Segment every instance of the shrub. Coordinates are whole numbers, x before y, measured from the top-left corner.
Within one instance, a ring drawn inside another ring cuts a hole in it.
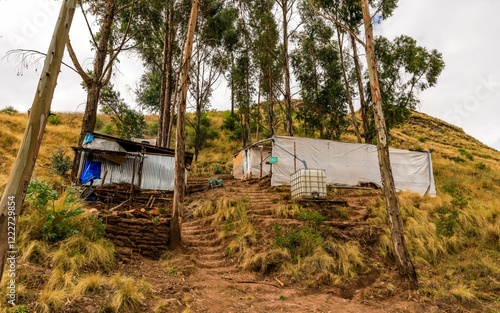
[[[65,155],[65,151],[60,147],[58,147],[55,152],[52,152],[51,157],[51,164],[52,172],[61,176],[65,176],[67,172],[71,169],[73,163],[70,158],[70,157]]]
[[[299,220],[313,222],[314,224],[319,226],[319,225],[323,223],[324,219],[324,217],[319,213],[315,211],[311,210],[309,210],[301,209],[298,214],[298,218]]]
[[[27,192],[27,199],[31,201],[35,208],[44,208],[48,205],[49,201],[53,201],[57,199],[57,192],[50,187],[48,183],[36,179],[31,181],[28,187]]]
[[[467,159],[472,161],[474,159],[472,154],[471,153],[467,151],[462,148],[459,148],[458,151],[461,155],[467,158]]]
[[[11,115],[13,115],[19,113],[17,109],[16,110],[13,106],[9,106],[5,108],[1,110],[0,109],[0,113]]]
[[[53,125],[60,125],[62,122],[61,118],[60,117],[60,116],[53,114],[55,115],[49,115],[48,120],[47,119],[48,124]]]
[[[275,246],[288,249],[290,252],[294,260],[297,261],[301,257],[307,256],[312,254],[318,246],[320,246],[323,242],[323,238],[320,233],[316,230],[308,226],[303,226],[299,231],[291,230],[283,234],[280,229],[274,229],[279,231],[275,239]]]
[[[484,171],[488,171],[491,169],[483,162],[482,162],[475,164],[474,167],[479,170]]]

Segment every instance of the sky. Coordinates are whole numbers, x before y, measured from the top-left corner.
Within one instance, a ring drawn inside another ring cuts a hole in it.
[[[399,0],[399,6],[391,17],[374,26],[375,36],[381,35],[391,39],[402,34],[410,36],[417,40],[418,45],[441,52],[446,65],[436,86],[421,93],[419,97],[421,102],[417,110],[460,127],[466,132],[488,145],[500,151],[500,60],[498,53],[500,46],[497,33],[500,29],[500,21],[495,14],[500,11],[500,0]],[[8,51],[16,49],[30,49],[46,52],[48,47],[59,11],[61,2],[52,0],[0,0],[0,107],[13,106],[20,111],[27,111],[31,105],[36,89],[43,60],[36,66],[22,69],[16,56],[5,56]],[[86,95],[81,86],[81,78],[72,69],[62,66],[52,105],[52,112],[75,112],[84,110]],[[133,54],[123,54],[114,73],[113,82],[130,105],[134,105],[135,98],[134,93],[143,71],[141,60]],[[89,47],[89,34],[80,11],[77,11],[71,29],[70,38],[80,61],[91,67],[92,52]],[[226,110],[230,108],[229,92],[223,81],[214,93],[211,104],[213,109]],[[72,64],[66,55],[65,62]]]

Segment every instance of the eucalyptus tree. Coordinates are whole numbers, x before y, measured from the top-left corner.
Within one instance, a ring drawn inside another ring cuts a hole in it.
[[[418,282],[416,271],[407,248],[403,228],[403,224],[394,182],[389,155],[388,134],[386,122],[384,114],[381,90],[379,81],[375,47],[373,33],[373,21],[370,12],[368,0],[361,0],[361,11],[363,18],[363,22],[365,37],[364,41],[359,38],[352,30],[341,21],[327,14],[323,10],[317,8],[312,0],[308,0],[312,8],[320,15],[333,22],[338,26],[350,33],[366,50],[366,60],[367,62],[374,117],[377,133],[377,150],[381,177],[385,199],[389,228],[390,226],[391,236],[393,247],[393,253],[400,275],[407,280],[412,288],[418,288]],[[376,8],[377,14],[381,14],[382,18],[390,16],[396,7],[398,0],[377,0],[369,3]]]
[[[283,80],[283,66],[280,61],[282,54],[278,45],[279,41],[279,37],[278,26],[272,10],[272,6],[268,1],[260,0],[256,0],[252,9],[252,15],[251,24],[253,37],[252,40],[255,65],[259,71],[258,87],[260,94],[267,98],[267,112],[268,124],[270,136],[274,135],[276,124],[274,109],[280,85]]]
[[[69,39],[66,45],[68,52],[77,72],[81,76],[84,85],[87,90],[87,95],[86,106],[79,141],[80,146],[87,132],[93,132],[95,125],[100,93],[102,88],[109,83],[112,76],[114,63],[117,59],[120,52],[128,48],[127,43],[129,39],[129,29],[130,23],[133,18],[133,7],[136,0],[83,0],[81,3],[81,8],[91,36],[91,43],[95,51],[95,55],[91,69],[86,69],[77,56]],[[95,34],[88,19],[89,14],[94,16],[99,27],[99,31]],[[124,16],[119,15],[125,9],[130,12]]]
[[[342,133],[346,130],[347,122],[345,118],[347,112],[346,105],[347,98],[344,87],[341,81],[342,77],[341,63],[338,51],[332,43],[334,34],[333,28],[325,23],[322,19],[315,15],[314,11],[308,6],[306,2],[302,2],[299,6],[299,11],[303,22],[303,30],[296,35],[297,46],[291,57],[293,70],[301,88],[302,102],[297,113],[297,117],[301,122],[305,131],[308,136],[314,136],[317,131],[320,138],[329,139],[338,139]]]
[[[293,136],[293,116],[291,88],[290,86],[291,82],[289,54],[290,54],[289,47],[289,38],[294,33],[289,31],[290,22],[293,18],[295,3],[296,5],[296,0],[276,0],[276,2],[280,8],[282,14],[281,19],[282,25],[282,59],[283,77],[284,89],[283,91],[285,107],[286,125],[286,131],[288,136]]]
[[[441,53],[434,49],[429,51],[424,47],[418,46],[416,40],[408,36],[402,35],[391,41],[383,37],[376,37],[374,42],[376,54],[378,75],[380,84],[381,94],[384,100],[383,105],[384,114],[386,117],[386,123],[389,131],[394,127],[405,123],[411,115],[412,110],[416,108],[419,103],[418,94],[424,90],[437,84],[438,77],[444,68],[444,63]],[[372,115],[370,115],[370,125],[369,132],[371,138],[375,133],[375,122]],[[368,91],[368,101],[373,99],[370,88]]]

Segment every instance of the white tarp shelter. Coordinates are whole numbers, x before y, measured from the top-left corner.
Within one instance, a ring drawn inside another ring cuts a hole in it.
[[[237,179],[245,179],[260,178],[265,176],[270,173],[270,165],[268,161],[272,151],[270,147],[254,145],[253,146],[249,146],[234,155],[233,160],[233,176]]]
[[[290,185],[290,176],[294,173],[294,169],[298,170],[303,168],[316,169],[324,169],[326,173],[326,184],[357,186],[362,183],[373,183],[382,186],[376,146],[368,144],[346,143],[328,140],[295,137],[275,136],[272,139],[272,156],[277,158],[277,163],[272,165],[272,171],[271,186]],[[398,149],[390,149],[390,157],[395,184],[398,191],[411,191],[424,195],[436,196],[436,193],[430,152],[411,151]],[[261,165],[260,148],[255,144],[236,154],[233,160],[233,174],[235,178],[240,179],[259,178]],[[263,164],[263,176],[270,173],[271,169],[269,164]],[[268,158],[267,152],[263,158]]]
[[[272,186],[290,185],[290,177],[294,172],[294,151],[297,159],[295,162],[297,170],[303,168],[316,169],[326,169],[326,184],[335,184],[356,186],[361,183],[374,183],[378,186],[382,186],[376,145],[348,143],[327,140],[296,137],[275,136],[273,140],[272,156],[278,158],[277,163],[272,165],[272,177],[271,182]],[[431,158],[430,152],[411,151],[398,149],[390,149],[390,157],[395,184],[398,191],[412,191],[423,195],[427,194],[431,196],[436,195]]]

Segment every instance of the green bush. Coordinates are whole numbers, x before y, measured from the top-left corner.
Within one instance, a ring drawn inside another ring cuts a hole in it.
[[[461,155],[467,158],[467,159],[472,161],[474,159],[473,155],[469,152],[463,149],[464,148],[459,148],[458,151]]]
[[[63,122],[62,121],[60,117],[60,116],[53,114],[54,115],[49,115],[48,120],[47,119],[48,124],[53,125],[59,125]]]
[[[44,224],[42,228],[42,231],[44,239],[49,242],[57,242],[66,239],[72,235],[79,233],[78,229],[72,222],[72,218],[77,216],[83,213],[83,210],[79,207],[75,209],[66,209],[59,210],[53,209],[47,216]]]
[[[322,245],[324,240],[321,234],[316,230],[308,226],[304,226],[299,230],[290,230],[283,234],[281,227],[277,228],[276,226],[273,226],[273,230],[277,233],[275,239],[275,246],[288,249],[291,253],[292,257],[297,262],[299,258],[307,256],[312,254],[317,247]]]
[[[298,214],[298,218],[299,220],[313,222],[314,224],[319,226],[319,225],[323,223],[324,219],[324,217],[318,212],[311,210],[309,210],[301,209]]]
[[[438,233],[446,236],[450,237],[454,234],[456,226],[457,226],[458,222],[459,211],[455,209],[450,209],[446,207],[436,207],[435,211],[439,217],[436,223],[436,229]]]
[[[58,147],[55,152],[52,152],[51,160],[51,164],[52,172],[61,176],[64,176],[72,167],[73,163],[69,156],[65,156],[65,151],[60,147]]]
[[[490,168],[483,162],[482,162],[475,164],[474,167],[479,170],[484,171],[489,171]]]
[[[13,106],[9,106],[5,108],[1,110],[0,109],[0,113],[11,115],[13,115],[19,113],[18,110],[16,110]]]
[[[55,201],[57,198],[57,192],[51,188],[49,184],[43,181],[38,180],[34,179],[30,183],[27,190],[27,199],[31,201],[35,208],[44,208],[48,205],[49,201]]]

